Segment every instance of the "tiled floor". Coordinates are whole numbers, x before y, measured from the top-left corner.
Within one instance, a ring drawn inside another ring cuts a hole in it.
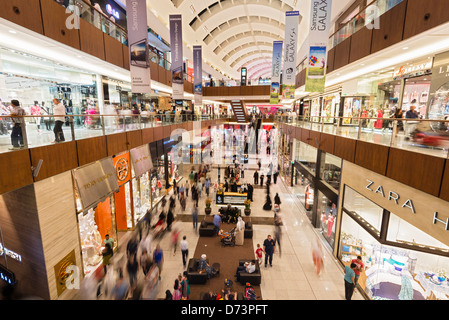
[[[281,254],[277,251],[274,255],[273,267],[262,268],[262,276],[261,291],[264,300],[344,300],[344,292],[343,271],[328,248],[325,249],[324,260],[324,271],[317,275],[312,261],[311,248],[313,241],[322,240],[312,227],[307,218],[303,207],[290,192],[281,177],[276,185],[272,184],[271,193],[273,197],[277,191],[282,199],[281,211],[284,223],[282,227]],[[159,242],[164,252],[165,258],[161,279],[158,288],[157,299],[164,299],[166,289],[172,290],[174,281],[179,273],[183,273],[182,258],[179,249],[173,255],[169,237],[167,235]],[[262,210],[265,189],[255,189],[254,194],[255,202],[251,205],[252,210],[251,217],[272,217],[274,212]],[[189,244],[190,256],[192,256],[198,241],[198,236],[190,222],[182,222],[182,235],[186,235]],[[273,234],[274,226],[255,224],[254,229],[253,243],[255,248],[257,243],[262,244],[268,234]],[[205,197],[203,192],[203,196],[199,203],[199,213],[204,212],[204,203]],[[354,293],[353,300],[364,300],[360,293]],[[193,207],[190,198],[187,203],[187,212]],[[212,174],[212,179],[216,179],[218,169],[213,169]],[[181,208],[177,204],[176,213],[181,213]],[[245,176],[252,179],[252,173]],[[190,167],[183,170],[190,170]]]

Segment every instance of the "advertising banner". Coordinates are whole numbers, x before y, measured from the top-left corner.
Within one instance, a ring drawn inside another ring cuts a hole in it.
[[[284,63],[283,70],[282,91],[282,95],[283,99],[294,99],[295,86],[296,70],[297,43],[298,41],[299,15],[299,11],[287,11],[286,14],[285,26]]]
[[[279,104],[280,83],[280,79],[282,63],[283,41],[273,41],[273,45],[272,68],[272,78],[270,94],[270,104]]]
[[[151,93],[151,82],[149,60],[148,32],[147,29],[147,9],[145,0],[129,0],[126,5],[127,11],[128,39],[130,58],[130,62],[131,84],[133,93]]]
[[[194,45],[193,48],[194,71],[194,101],[195,105],[201,105],[202,103],[202,46],[200,45]]]
[[[327,65],[327,49],[330,33],[330,23],[332,0],[311,0],[311,13],[310,22],[309,45],[308,64],[306,77],[305,90],[307,92],[324,92],[325,86],[325,81]]]
[[[173,92],[172,96],[173,100],[184,100],[184,87],[183,64],[183,50],[182,27],[182,15],[177,14],[169,16],[170,32],[171,54],[172,64],[171,62],[172,82],[172,86]]]

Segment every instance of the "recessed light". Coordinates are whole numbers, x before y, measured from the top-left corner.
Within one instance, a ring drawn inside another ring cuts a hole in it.
[[[405,50],[409,49],[409,47],[404,47],[403,50]]]

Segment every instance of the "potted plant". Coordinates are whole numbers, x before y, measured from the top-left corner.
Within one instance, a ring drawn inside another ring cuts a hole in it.
[[[244,202],[245,207],[244,212],[246,216],[249,216],[251,212],[250,205],[251,205],[251,201],[248,199],[247,198]]]
[[[205,211],[206,215],[210,215],[212,210],[211,208],[211,204],[212,202],[210,198],[208,198],[205,200],[205,204],[206,206]]]

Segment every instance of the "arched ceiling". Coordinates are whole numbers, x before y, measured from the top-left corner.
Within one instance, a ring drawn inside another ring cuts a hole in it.
[[[190,48],[194,45],[203,45],[203,59],[214,68],[220,70],[230,78],[240,79],[240,68],[244,66],[248,68],[248,75],[257,76],[271,74],[272,46],[273,40],[284,40],[285,18],[285,12],[295,10],[300,11],[300,31],[298,37],[298,50],[307,37],[310,11],[310,0],[162,0],[147,0],[147,7],[169,28],[169,14],[182,14],[183,20],[183,37],[185,42]],[[344,6],[354,0],[338,0],[339,13]]]

